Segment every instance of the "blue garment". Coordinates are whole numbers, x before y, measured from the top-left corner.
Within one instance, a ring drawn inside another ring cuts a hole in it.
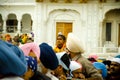
[[[25,56],[27,63],[28,67],[34,72],[37,71],[37,60],[34,58],[30,56]]]
[[[120,58],[120,54],[116,56],[114,57],[116,58]]]
[[[42,43],[39,45],[40,49],[40,60],[45,67],[52,70],[56,69],[58,66],[58,60],[56,54],[53,50],[51,46],[46,43]]]
[[[94,62],[93,65],[96,69],[98,69],[102,70],[102,77],[105,78],[107,77],[107,69],[105,65],[106,64],[104,64],[100,62]]]
[[[27,70],[27,63],[25,59],[25,57],[21,49],[20,49],[16,46],[10,43],[0,40],[0,74],[4,75],[13,74],[19,76],[23,75]]]

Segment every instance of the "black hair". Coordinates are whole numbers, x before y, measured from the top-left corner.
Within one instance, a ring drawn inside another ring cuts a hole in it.
[[[93,62],[97,62],[98,61],[94,58],[88,58],[89,61]]]
[[[106,60],[102,62],[104,64],[109,66],[110,68],[111,61],[110,60]]]
[[[62,62],[67,66],[68,70],[70,65],[70,60],[68,54],[65,53],[61,58]]]
[[[68,54],[66,52],[61,58],[62,62],[67,66],[68,70],[67,70],[63,68],[63,70],[67,77],[70,77],[71,76],[70,71],[70,67],[69,69],[70,65],[70,59]],[[68,80],[68,79],[67,78],[67,80]]]
[[[57,36],[57,38],[60,37],[65,41],[66,41],[66,37],[64,35],[60,34]]]

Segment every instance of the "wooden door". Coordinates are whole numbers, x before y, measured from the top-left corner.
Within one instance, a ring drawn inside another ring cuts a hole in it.
[[[56,25],[56,38],[59,32],[60,32],[64,35],[65,35],[66,38],[68,36],[66,35],[70,32],[72,32],[72,23],[64,22],[57,22]]]

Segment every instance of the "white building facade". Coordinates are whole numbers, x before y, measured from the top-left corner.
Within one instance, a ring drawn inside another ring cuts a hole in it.
[[[1,0],[0,3],[0,30],[1,28],[3,34],[5,33],[9,33],[13,35],[17,33],[28,33],[33,32],[35,35],[35,40],[38,44],[42,42],[46,42],[50,44],[53,47],[56,41],[56,33],[60,31],[60,30],[56,28],[58,24],[56,23],[62,23],[66,24],[68,23],[72,24],[70,32],[72,32],[78,36],[80,38],[81,42],[83,42],[86,53],[97,52],[99,53],[104,52],[104,49],[107,50],[102,47],[112,47],[116,48],[119,53],[120,37],[120,0],[36,0],[38,1],[30,0]]]

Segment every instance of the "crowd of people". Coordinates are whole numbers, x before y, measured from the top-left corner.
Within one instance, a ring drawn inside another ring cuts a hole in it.
[[[15,37],[13,39],[10,34],[2,35],[0,35],[0,80],[120,80],[120,55],[119,55],[108,60],[109,59],[106,59],[101,62],[100,62],[97,60],[99,56],[94,56],[96,55],[91,56],[91,55],[87,58],[82,55],[85,51],[83,46],[78,37],[73,33],[68,33],[67,39],[63,34],[59,34],[57,37],[55,46],[53,47],[47,43],[45,42],[43,42],[39,44],[34,42],[34,37],[33,32],[31,35],[25,34],[13,36]]]

